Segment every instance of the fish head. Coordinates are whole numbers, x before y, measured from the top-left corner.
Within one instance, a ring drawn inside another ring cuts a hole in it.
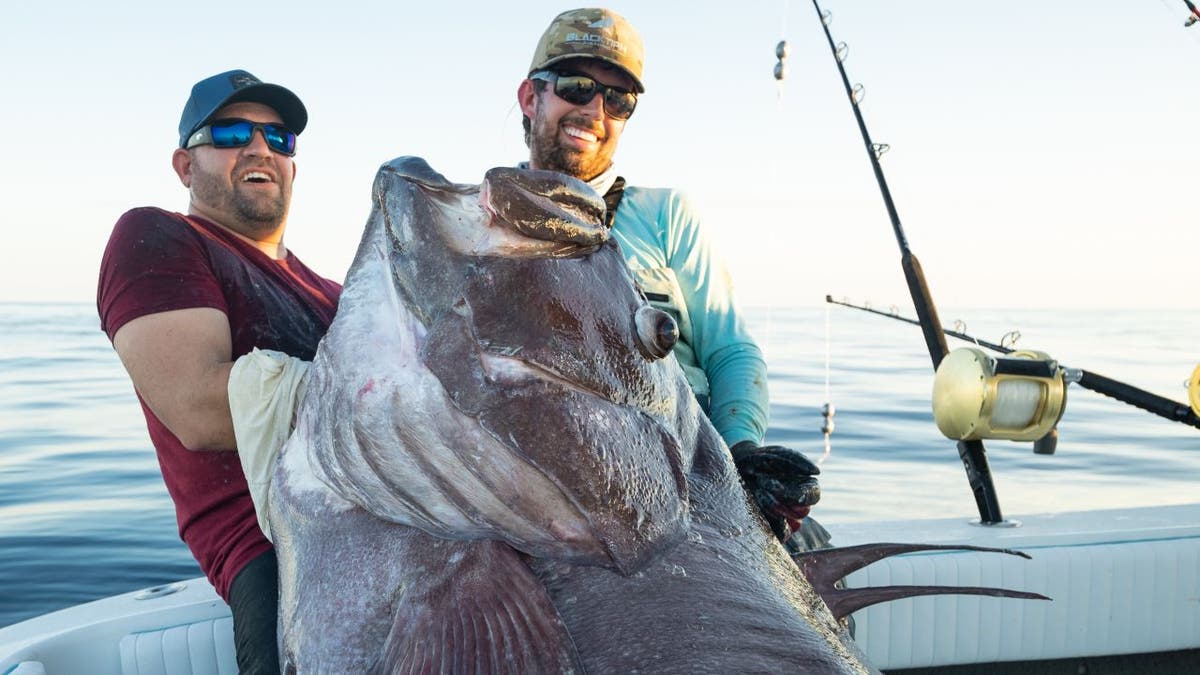
[[[650,306],[637,288],[618,246],[604,223],[605,203],[589,185],[562,173],[511,168],[491,169],[480,187],[451,184],[425,164],[391,164],[376,183],[377,208],[385,227],[386,254],[401,309],[413,318],[416,362],[438,391],[418,383],[397,392],[389,424],[401,438],[400,449],[379,444],[368,452],[408,454],[405,472],[386,479],[391,489],[405,491],[404,502],[420,502],[422,514],[453,512],[465,525],[438,527],[452,519],[432,517],[417,524],[440,535],[500,537],[527,553],[606,565],[630,574],[660,551],[684,538],[688,525],[688,472],[700,413],[671,351],[679,331],[670,315]],[[403,408],[405,396],[420,397],[424,418]],[[385,463],[377,457],[366,463],[377,468]],[[427,480],[428,492],[411,487]]]

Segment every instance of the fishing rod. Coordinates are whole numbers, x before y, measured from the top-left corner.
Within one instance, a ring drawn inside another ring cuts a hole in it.
[[[1076,370],[1067,368],[1067,372],[1074,372],[1078,374],[1077,379],[1073,377],[1067,378],[1083,387],[1166,419],[1195,427],[1200,429],[1200,419],[1190,406],[1091,371],[1080,369]],[[1017,350],[1000,344],[996,344],[976,338],[963,332],[943,329],[944,334],[1005,354],[1009,354]],[[893,313],[885,312],[843,301],[835,300],[827,294],[826,302],[864,311],[915,325],[920,325],[918,321]]]
[[[1200,10],[1189,0],[1183,0],[1192,14],[1185,21],[1184,27],[1189,27],[1196,23],[1200,18]]]
[[[858,102],[857,92],[861,92],[861,87],[855,88],[851,86],[843,64],[846,47],[845,43],[835,44],[829,28],[831,14],[822,10],[817,0],[812,1],[821,23],[860,131],[901,252],[901,264],[935,371],[949,351],[943,330],[920,264],[909,246],[879,162],[879,157],[888,146],[873,143],[867,130]],[[980,516],[981,524],[998,525],[1004,522],[982,440],[959,440],[957,446]]]

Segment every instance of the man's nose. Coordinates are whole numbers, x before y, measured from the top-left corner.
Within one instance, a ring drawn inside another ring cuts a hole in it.
[[[603,120],[604,115],[603,102],[603,94],[597,93],[589,102],[579,107],[588,114],[590,118]]]
[[[263,156],[269,155],[271,151],[270,147],[266,139],[266,130],[260,127],[252,129],[250,142],[247,145],[245,151],[251,154]]]

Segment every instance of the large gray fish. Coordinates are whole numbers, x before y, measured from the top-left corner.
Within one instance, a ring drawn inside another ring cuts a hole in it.
[[[401,158],[382,167],[374,184],[374,208],[330,330],[318,350],[294,435],[281,453],[270,495],[269,516],[280,560],[282,657],[286,672],[513,672],[871,672],[857,647],[813,586],[822,587],[840,616],[896,591],[858,597],[831,589],[833,579],[894,549],[835,551],[804,559],[811,583],[750,508],[726,447],[697,405],[670,352],[677,334],[670,316],[647,305],[603,223],[604,203],[587,185],[558,173],[493,168],[480,186],[452,184],[419,159]]]

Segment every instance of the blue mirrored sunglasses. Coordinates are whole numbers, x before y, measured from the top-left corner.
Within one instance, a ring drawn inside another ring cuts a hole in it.
[[[191,135],[186,145],[189,149],[199,145],[210,144],[217,148],[230,148],[246,146],[251,143],[255,129],[261,131],[269,147],[275,152],[289,156],[295,155],[296,135],[283,125],[271,123],[259,123],[243,119],[232,118],[216,120],[200,128]]]

